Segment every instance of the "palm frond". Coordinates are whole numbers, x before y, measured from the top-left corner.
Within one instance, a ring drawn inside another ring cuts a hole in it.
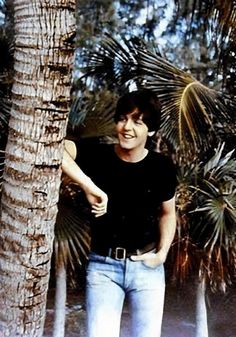
[[[150,50],[142,43],[137,40],[123,41],[122,45],[113,38],[108,36],[103,42],[101,47],[92,58],[87,75],[100,77],[113,85],[123,85],[131,80],[135,81],[138,87],[143,86],[152,90],[157,94],[163,106],[162,113],[162,124],[161,128],[164,136],[174,147],[186,156],[188,154],[199,153],[204,150],[211,148],[213,141],[218,141],[219,136],[218,127],[223,128],[227,127],[232,134],[235,130],[235,122],[234,124],[235,113],[233,107],[236,104],[229,104],[229,98],[205,86],[193,78],[191,74],[176,67],[158,54]]]
[[[190,185],[195,194],[191,204],[192,209],[188,213],[188,220],[190,224],[190,235],[193,242],[196,243],[202,254],[200,262],[200,273],[208,277],[209,282],[212,288],[225,288],[231,281],[236,268],[235,261],[233,263],[233,256],[236,256],[236,248],[235,244],[236,234],[236,159],[232,157],[232,150],[224,155],[224,144],[220,144],[215,151],[215,154],[210,158],[206,164],[203,163],[198,166],[194,175],[196,178],[196,185]]]
[[[196,252],[197,247],[193,243],[189,236],[181,234],[182,235],[178,235],[171,248],[170,255],[171,264],[170,267],[172,270],[172,280],[177,281],[181,284],[185,282],[190,276],[196,268],[197,263],[196,258],[197,255]]]
[[[161,101],[163,106],[162,131],[166,138],[178,149],[182,150],[186,153],[190,149],[194,152],[211,147],[213,139],[217,139],[217,134],[215,130],[215,124],[219,124],[222,126],[226,124],[230,127],[233,133],[234,127],[233,118],[234,116],[228,105],[224,101],[223,96],[219,93],[205,86],[196,80],[188,73],[175,67],[163,58],[146,49],[139,49],[138,56],[138,61],[139,67],[145,76],[145,87],[146,87],[156,92]]]
[[[225,245],[229,237],[236,234],[236,187],[235,183],[236,173],[236,160],[231,158],[231,153],[228,153],[224,156],[222,155],[224,144],[219,146],[214,156],[209,160],[207,164],[203,166],[202,176],[199,175],[198,180],[198,186],[192,186],[197,192],[198,205],[191,213],[202,213],[202,221],[199,222],[195,229],[195,233],[199,232],[199,227],[202,234],[201,238],[204,242],[204,247],[213,251],[215,246]]]
[[[62,264],[67,267],[73,272],[78,264],[81,265],[87,258],[90,246],[89,219],[85,204],[77,200],[77,195],[81,192],[78,187],[71,183],[68,177],[63,176],[62,185],[60,193],[60,197],[58,207],[58,213],[55,228],[54,253],[56,266],[60,266]]]
[[[99,90],[94,93],[88,92],[84,92],[83,95],[79,96],[75,99],[71,110],[69,124],[70,122],[71,131],[68,133],[75,133],[81,137],[95,137],[110,136],[114,134],[114,121],[113,117],[114,115],[116,102],[118,98],[116,94],[104,89],[105,90]]]
[[[226,179],[226,175],[229,175],[232,179],[236,173],[236,168],[234,164],[234,160],[230,160],[235,150],[233,150],[229,152],[225,155],[223,157],[223,152],[225,147],[225,143],[221,143],[223,144],[219,144],[218,148],[216,149],[215,154],[204,166],[204,173],[203,171],[204,176],[207,176],[209,172],[209,174],[216,176],[216,179],[220,179],[221,177],[225,179]]]
[[[190,13],[191,17],[191,20],[188,20],[187,35],[190,36],[196,34],[196,25],[201,25],[210,32],[214,32],[214,36],[216,37],[216,41],[215,41],[218,46],[219,51],[219,64],[223,66],[224,70],[226,68],[229,56],[232,50],[235,50],[236,32],[236,5],[235,0],[221,1],[216,0],[188,1],[183,2],[178,0],[176,0],[178,7],[178,11],[177,16],[186,18]]]
[[[178,0],[175,0],[178,6],[178,12],[180,16],[186,17],[190,11],[192,18],[191,23],[195,18],[199,19],[200,16],[203,22],[209,27],[209,25],[211,29],[212,22],[211,18],[215,20],[217,24],[215,27],[222,32],[222,39],[225,39],[227,37],[234,37],[233,33],[235,32],[236,9],[236,5],[234,0],[222,1],[214,0],[190,1],[185,1],[184,3]],[[190,25],[189,30],[194,29]]]
[[[98,49],[92,53],[89,57],[89,66],[84,68],[85,76],[94,76],[105,83],[109,83],[109,88],[116,88],[119,86],[126,86],[129,81],[134,79],[136,76],[137,63],[134,55],[130,51],[127,41],[123,41],[123,45],[106,33],[105,38],[98,47]]]
[[[202,258],[200,269],[200,273],[207,276],[211,290],[215,291],[219,290],[225,293],[227,286],[231,286],[235,277],[236,270],[235,257],[236,256],[235,243],[231,240],[230,244],[226,247],[222,245],[223,246],[218,246],[215,250],[209,253]]]

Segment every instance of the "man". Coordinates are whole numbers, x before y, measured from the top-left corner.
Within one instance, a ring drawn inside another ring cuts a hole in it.
[[[74,143],[66,141],[62,168],[83,190],[91,206],[91,210],[94,215],[91,225],[91,250],[87,272],[86,301],[87,309],[88,337],[118,337],[120,332],[120,321],[125,296],[129,300],[132,322],[132,337],[160,337],[164,301],[165,281],[163,264],[165,261],[175,233],[176,224],[175,211],[175,191],[176,183],[175,170],[171,160],[159,153],[150,151],[145,147],[148,137],[153,135],[158,129],[160,120],[160,104],[155,94],[148,90],[139,90],[128,93],[119,99],[115,113],[115,119],[118,143],[111,145],[102,144],[85,151]]]

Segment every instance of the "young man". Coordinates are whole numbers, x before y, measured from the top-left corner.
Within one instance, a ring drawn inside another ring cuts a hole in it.
[[[115,116],[118,143],[111,145],[101,144],[86,151],[79,148],[77,157],[77,144],[66,141],[65,152],[63,160],[63,169],[84,191],[91,206],[91,210],[94,215],[91,225],[91,250],[87,272],[86,302],[87,308],[88,337],[119,337],[121,313],[125,297],[128,298],[131,312],[133,337],[160,337],[164,301],[165,281],[163,264],[165,260],[174,236],[176,226],[175,209],[175,191],[176,183],[175,170],[171,160],[159,153],[150,151],[145,147],[148,137],[154,134],[158,130],[160,119],[160,104],[153,92],[146,90],[141,90],[128,93],[118,100]]]

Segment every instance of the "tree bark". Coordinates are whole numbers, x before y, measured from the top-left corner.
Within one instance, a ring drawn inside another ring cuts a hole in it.
[[[14,68],[14,82],[12,92],[12,103],[8,142],[6,149],[6,155],[1,207],[0,246],[0,335],[5,336],[28,336],[33,337],[42,336],[45,316],[46,299],[50,269],[50,261],[52,250],[61,172],[60,166],[63,152],[63,141],[66,130],[70,99],[70,89],[71,73],[74,51],[70,41],[75,32],[75,0],[14,0],[15,37]]]

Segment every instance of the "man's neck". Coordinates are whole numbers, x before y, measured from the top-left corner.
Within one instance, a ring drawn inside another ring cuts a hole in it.
[[[115,152],[120,159],[127,162],[134,162],[132,163],[138,162],[145,158],[148,153],[148,150],[145,148],[135,149],[127,150],[129,149],[124,149],[118,144],[116,144],[115,147]]]

